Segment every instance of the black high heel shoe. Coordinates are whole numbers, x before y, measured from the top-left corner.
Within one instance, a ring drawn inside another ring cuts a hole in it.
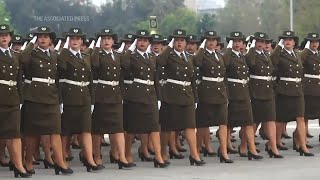
[[[248,159],[248,160],[252,160],[253,159],[258,160],[263,159],[263,156],[259,155],[252,154],[249,150],[248,153],[248,157],[247,155]]]
[[[221,153],[219,155],[220,163],[234,163],[234,161],[230,159],[226,159]]]
[[[117,162],[119,169],[128,168],[134,167],[136,165],[133,163],[125,163],[119,160],[117,160]]]
[[[110,162],[113,163],[118,163],[116,162],[120,159],[115,159],[113,155],[110,153],[109,156]]]
[[[79,159],[81,163],[85,166],[85,160],[84,162],[85,159],[83,155],[82,156],[81,152],[79,152]]]
[[[292,137],[287,134],[282,134],[282,138],[287,139],[291,139]]]
[[[95,171],[99,171],[105,168],[103,165],[99,165],[95,166],[92,165],[87,162],[85,166],[86,166],[87,172]]]
[[[309,152],[304,152],[301,146],[298,150],[300,154],[300,156],[314,156],[314,154]]]
[[[35,170],[33,169],[29,170],[25,168],[27,173],[30,174],[35,174]]]
[[[182,159],[185,157],[183,155],[179,153],[180,154],[175,154],[174,152],[170,151],[169,150],[169,155],[170,159]]]
[[[190,155],[189,157],[190,165],[202,166],[206,164],[203,160],[198,161],[196,160]]]
[[[202,152],[204,156],[205,157],[210,156],[208,157],[213,157],[217,156],[217,153],[213,152],[209,152],[205,147],[204,149],[203,147]]]
[[[152,162],[153,160],[153,158],[152,157],[148,157],[146,156],[141,152],[138,153],[141,160],[141,161]]]
[[[72,169],[68,167],[69,168],[65,169],[55,164],[54,167],[56,176],[57,174],[58,176],[60,172],[65,175],[73,174],[73,170]]]
[[[238,146],[238,152],[240,157],[247,157],[249,156],[245,153],[242,153],[240,150],[240,146]]]
[[[149,154],[154,155],[155,155],[155,152],[152,150],[148,148],[148,150]]]
[[[74,158],[73,156],[69,156],[71,157],[67,157],[64,159],[68,162],[72,161]]]
[[[15,166],[14,165],[11,160],[10,162],[9,160],[9,171],[13,171]]]
[[[289,149],[285,146],[281,145],[277,145],[277,148],[280,150],[287,150]]]
[[[181,148],[177,148],[178,152],[186,152],[188,150],[182,147]]]
[[[18,178],[20,176],[22,178],[29,178],[33,175],[28,173],[29,172],[24,173],[20,172],[14,165],[14,168],[13,169],[15,178]]]
[[[232,154],[237,154],[238,152],[239,151],[229,148],[227,148],[227,153]]]
[[[267,151],[270,158],[283,158],[285,157],[279,154],[275,154],[271,149],[267,149],[269,150]]]
[[[54,168],[55,167],[53,163],[52,165],[49,161],[48,162],[45,158],[43,162],[45,169],[52,168]]]
[[[165,163],[162,163],[158,162],[155,158],[153,159],[154,165],[155,168],[160,167],[161,168],[165,168],[169,166],[169,163],[163,162]]]
[[[307,138],[313,138],[314,136],[308,133],[307,132],[307,136],[306,134]]]

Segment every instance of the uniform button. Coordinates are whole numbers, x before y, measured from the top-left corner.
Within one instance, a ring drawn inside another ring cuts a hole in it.
[[[246,72],[243,72],[244,75]]]
[[[147,75],[147,77],[150,77],[150,75]]]
[[[111,68],[107,67],[108,70]]]
[[[188,68],[189,67],[185,67],[186,71]]]
[[[214,67],[211,68],[214,69]]]
[[[266,86],[269,88],[269,85]]]
[[[298,87],[298,85],[295,86]]]
[[[177,75],[179,75],[179,72],[176,72]]]
[[[267,66],[268,69],[271,67]]]
[[[50,65],[50,63],[47,64]]]
[[[179,67],[176,68],[179,69]]]
[[[297,66],[298,67],[299,67],[298,63]]]
[[[300,71],[297,71],[297,75],[299,72]]]
[[[220,68],[220,66],[217,67]]]
[[[11,77],[13,74],[14,73],[10,73]]]
[[[285,84],[288,85],[288,83]]]
[[[82,79],[83,78],[86,76],[82,75]]]
[[[217,89],[220,90],[220,88]]]
[[[84,89],[81,89],[81,93],[83,90]]]
[[[116,67],[114,67],[114,70],[116,70]]]
[[[182,90],[185,91],[185,89]]]
[[[12,66],[9,67],[12,69]]]
[[[40,68],[44,67],[42,66],[44,65],[40,64]]]
[[[144,67],[139,68],[142,70],[143,68]]]
[[[9,88],[7,89],[11,90],[11,88]]]
[[[148,68],[148,71],[150,71],[150,68]]]
[[[48,69],[49,72],[51,72],[51,69]]]
[[[84,69],[86,68],[82,68],[82,71],[86,70]]]
[[[221,73],[218,73],[218,75],[221,75]]]
[[[236,86],[234,83],[233,86]]]
[[[258,84],[255,85],[258,86]]]
[[[309,84],[311,81],[312,80],[309,80]]]
[[[139,86],[136,87],[139,88]]]
[[[149,89],[146,90],[149,91]]]
[[[292,67],[292,65],[290,65],[288,66]]]
[[[103,86],[101,87],[105,88],[105,86]]]
[[[111,89],[115,90],[115,88],[113,88]]]
[[[185,77],[188,75],[184,74],[184,78]]]
[[[164,75],[164,72],[161,73]]]
[[[116,77],[116,74],[114,74],[114,77]]]
[[[245,66],[242,67],[245,68]]]
[[[77,71],[77,69],[75,69],[73,70]]]

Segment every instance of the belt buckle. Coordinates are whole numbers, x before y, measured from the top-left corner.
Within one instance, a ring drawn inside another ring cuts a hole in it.
[[[267,80],[267,81],[271,81],[272,79],[272,77],[268,77]]]
[[[160,82],[159,83],[162,85],[166,84],[165,83],[163,79],[162,79],[158,81]]]
[[[187,85],[187,81],[183,81],[183,86],[186,87]]]
[[[80,84],[81,87],[84,87],[85,86],[85,82],[83,81],[81,81]]]
[[[48,82],[49,84],[53,84],[54,83],[54,79],[51,79],[49,76],[48,78]]]
[[[10,80],[9,81],[9,86],[14,86],[14,81]]]
[[[112,81],[112,86],[116,86],[116,84],[117,86],[116,81]]]
[[[295,82],[298,83],[299,82],[299,78],[295,78]]]
[[[219,77],[218,78],[218,82],[222,82],[223,80],[223,78]]]
[[[150,80],[148,80],[150,79],[146,80],[147,85],[152,85]]]

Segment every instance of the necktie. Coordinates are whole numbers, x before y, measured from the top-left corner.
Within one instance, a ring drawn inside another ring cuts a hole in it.
[[[184,53],[181,53],[180,55],[181,59],[187,62],[187,60],[184,55]]]
[[[5,53],[6,56],[11,57],[10,52],[9,54],[9,50],[6,50]]]
[[[109,54],[113,60],[115,60],[114,57],[113,53],[109,53]]]
[[[49,51],[45,51],[46,54],[49,58],[50,56],[50,52]]]
[[[291,56],[294,57],[295,57],[294,53],[292,52],[291,51]]]
[[[216,59],[219,61],[218,54],[217,56],[216,52],[213,52]]]
[[[144,53],[143,56],[145,59],[148,59],[148,57],[147,53]]]
[[[80,59],[82,59],[80,53],[76,53],[76,57]]]

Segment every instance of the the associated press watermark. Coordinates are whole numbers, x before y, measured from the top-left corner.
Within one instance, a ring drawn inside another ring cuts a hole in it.
[[[89,16],[33,16],[34,20],[34,21],[47,22],[53,21],[58,22],[85,22],[90,21],[90,20]]]

